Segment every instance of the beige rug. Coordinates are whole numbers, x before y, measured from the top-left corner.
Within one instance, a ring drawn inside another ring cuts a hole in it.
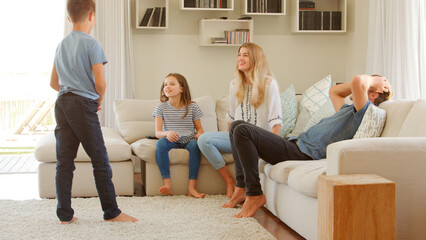
[[[30,200],[19,201],[7,200],[0,200],[0,239],[140,239],[254,239],[276,239],[253,218],[238,219],[233,217],[241,209],[221,209],[222,204],[227,202],[227,198],[222,195],[209,195],[202,199],[196,199],[185,196],[164,197],[160,196],[152,197],[118,197],[117,201],[121,210],[139,219],[137,223],[117,223],[103,222],[99,198],[76,198],[71,201],[78,221],[69,225],[60,225],[55,213],[56,205],[56,199]]]

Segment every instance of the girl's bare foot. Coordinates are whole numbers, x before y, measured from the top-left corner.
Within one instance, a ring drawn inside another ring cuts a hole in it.
[[[204,198],[205,194],[204,193],[200,193],[194,188],[188,188],[188,193],[187,195],[191,197],[200,198]]]
[[[234,182],[228,183],[226,185],[227,188],[226,197],[231,198],[232,198],[235,188],[235,180]]]
[[[112,219],[106,220],[104,221],[119,222],[135,222],[139,220],[135,218],[124,213],[120,213],[118,216]]]
[[[77,220],[79,219],[77,217],[73,217],[70,221],[61,221],[62,226],[63,225],[66,225],[76,221]]]
[[[163,194],[164,195],[169,195],[169,196],[173,195],[172,190],[172,184],[170,180],[170,178],[166,178],[168,179],[163,179],[164,183],[164,184],[161,188],[160,186],[159,192]]]
[[[195,185],[196,187],[196,180],[194,179],[190,179],[189,182],[188,189],[188,193],[187,195],[191,197],[199,198],[203,198],[205,195],[204,193],[200,193],[197,191]]]
[[[242,208],[242,210],[237,214],[233,217],[239,218],[246,217],[251,217],[254,215],[258,208],[262,207],[266,202],[266,198],[264,194],[257,196],[247,196]]]
[[[246,197],[245,192],[245,188],[243,188],[235,187],[235,190],[229,202],[223,205],[222,207],[225,208],[233,208],[238,204],[244,201]]]

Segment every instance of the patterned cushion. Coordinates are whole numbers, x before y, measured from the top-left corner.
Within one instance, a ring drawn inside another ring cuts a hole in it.
[[[324,78],[318,82],[316,83],[304,92],[303,95],[301,102],[300,102],[302,107],[304,107],[310,112],[311,116],[323,105],[328,98],[329,94],[329,90],[331,86],[331,75],[329,75]]]
[[[293,136],[297,137],[301,134],[300,133],[304,132],[305,127],[311,117],[310,113],[308,111],[305,107],[303,107],[300,112],[299,117],[298,115],[295,127],[292,132],[287,135],[287,137],[291,137]]]
[[[332,103],[330,99],[328,99],[321,107],[318,111],[315,112],[309,120],[305,127],[304,131],[308,130],[311,127],[315,125],[320,122],[323,118],[326,118],[334,114],[335,112],[335,110]]]
[[[380,137],[382,131],[386,120],[386,111],[372,104],[370,104],[366,111],[359,127],[353,139],[358,138],[363,138]]]
[[[298,112],[297,105],[297,101],[295,95],[295,90],[293,85],[292,83],[285,91],[280,94],[282,113],[282,123],[283,123],[280,134],[281,137],[284,137],[294,129]]]

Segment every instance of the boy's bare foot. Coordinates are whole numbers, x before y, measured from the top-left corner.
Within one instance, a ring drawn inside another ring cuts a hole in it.
[[[194,188],[189,188],[188,186],[188,193],[187,195],[191,197],[200,198],[204,198],[205,194],[204,193],[200,193]]]
[[[135,222],[139,220],[135,218],[124,213],[120,213],[118,216],[112,219],[106,220],[104,221],[119,222]]]
[[[169,196],[173,195],[172,190],[172,182],[171,184],[170,178],[165,178],[167,179],[163,179],[164,183],[164,184],[161,188],[160,186],[159,192],[163,194],[164,195],[169,195]]]
[[[233,208],[238,204],[244,201],[245,197],[246,197],[245,192],[245,188],[243,188],[235,187],[235,189],[231,198],[230,201],[222,206],[224,208]]]
[[[63,225],[66,225],[76,221],[79,219],[77,217],[73,217],[70,221],[61,221],[62,226]]]
[[[247,196],[242,208],[242,210],[237,214],[233,217],[239,218],[246,217],[251,217],[254,215],[258,208],[262,207],[266,202],[266,198],[264,194],[257,196]]]

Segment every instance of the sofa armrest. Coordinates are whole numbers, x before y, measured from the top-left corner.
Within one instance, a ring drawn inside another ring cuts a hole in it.
[[[327,175],[346,174],[366,174],[370,173],[380,175],[396,183],[396,239],[423,239],[426,234],[425,226],[426,224],[426,188],[423,187],[426,180],[426,137],[390,137],[387,138],[353,139],[335,143],[328,146],[327,151]]]
[[[327,175],[366,173],[374,173],[385,177],[389,174],[394,174],[404,170],[407,174],[411,174],[422,169],[426,169],[426,137],[390,137],[388,138],[375,138],[355,139],[347,140],[331,144],[327,148]],[[426,176],[423,172],[421,174]]]

